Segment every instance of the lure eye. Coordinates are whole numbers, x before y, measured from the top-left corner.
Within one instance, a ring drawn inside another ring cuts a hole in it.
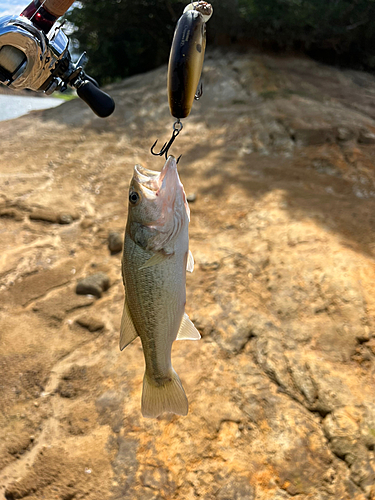
[[[136,192],[134,191],[129,194],[129,201],[133,206],[137,204],[139,202],[140,198],[139,194]]]

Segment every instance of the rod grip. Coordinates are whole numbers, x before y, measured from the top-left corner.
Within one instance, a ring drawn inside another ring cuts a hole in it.
[[[112,114],[115,108],[115,104],[111,96],[104,92],[100,89],[91,81],[86,81],[77,89],[77,93],[80,98],[88,104],[88,105],[96,115],[102,118],[107,117]]]
[[[70,7],[73,4],[74,0],[46,0],[46,1],[43,6],[48,12],[57,17],[59,17],[63,15]]]

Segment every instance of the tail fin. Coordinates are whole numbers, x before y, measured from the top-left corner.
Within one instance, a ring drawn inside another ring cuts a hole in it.
[[[141,409],[143,417],[155,418],[164,412],[169,412],[185,416],[188,412],[188,401],[180,380],[176,372],[172,369],[170,378],[162,385],[156,385],[150,377],[145,373],[143,381],[142,404]]]

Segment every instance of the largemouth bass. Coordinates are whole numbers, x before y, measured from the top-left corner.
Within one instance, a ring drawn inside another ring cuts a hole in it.
[[[129,203],[122,264],[122,271],[125,288],[125,301],[121,324],[120,349],[122,350],[138,336],[141,338],[146,366],[143,382],[142,403],[141,407],[143,416],[153,418],[166,411],[187,416],[188,402],[180,380],[171,363],[171,355],[172,343],[177,339],[199,339],[200,335],[184,311],[186,300],[186,270],[192,271],[194,266],[193,258],[189,250],[188,228],[190,213],[184,190],[179,178],[175,158],[170,155],[160,173],[136,165],[129,189]]]

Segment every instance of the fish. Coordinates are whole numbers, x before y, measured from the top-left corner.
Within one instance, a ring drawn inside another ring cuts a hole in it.
[[[120,330],[120,351],[139,336],[142,344],[145,361],[145,371],[143,381],[141,412],[144,417],[155,418],[164,412],[169,412],[185,416],[188,412],[188,401],[179,377],[172,367],[171,358],[172,345],[175,340],[186,339],[198,340],[201,336],[185,312],[186,294],[186,271],[193,272],[194,260],[189,248],[189,238],[188,229],[190,218],[190,212],[183,186],[179,178],[176,160],[173,156],[169,156],[160,172],[147,169],[139,165],[135,166],[129,189],[128,217],[126,225],[122,263],[122,273],[125,290],[125,299]]]
[[[176,26],[171,48],[168,66],[168,98],[171,114],[178,119],[186,118],[190,113],[197,90],[202,71],[206,44],[206,23],[212,15],[213,11],[212,5],[204,1],[193,2],[186,6]]]

